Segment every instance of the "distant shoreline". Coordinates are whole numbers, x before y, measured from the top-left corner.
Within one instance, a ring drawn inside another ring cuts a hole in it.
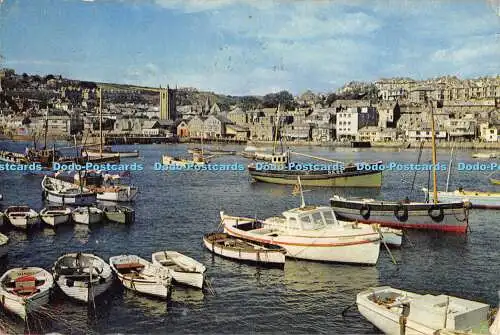
[[[450,149],[453,147],[456,149],[492,150],[500,150],[500,142],[439,142],[435,145],[440,149]],[[371,146],[364,148],[383,148],[406,149],[418,149],[420,146],[420,142],[406,142],[399,141],[395,142],[371,142]],[[291,142],[284,142],[284,146],[295,146],[338,147],[342,147],[351,148],[351,142],[325,142],[303,141],[295,141]],[[19,136],[11,137],[1,134],[0,135],[0,141],[5,140],[17,142],[32,142],[33,138],[30,136]],[[272,146],[273,141],[259,141],[249,140],[245,145],[252,146]],[[63,141],[74,142],[68,140],[68,137],[60,136],[48,136],[47,139],[53,141]],[[99,144],[99,137],[89,137],[86,142],[87,146]],[[184,139],[178,143],[200,144],[199,140],[190,140]],[[208,145],[213,145],[236,144],[234,143],[226,143],[222,141],[218,143],[214,142]],[[429,141],[424,143],[424,148],[431,148],[431,142]]]

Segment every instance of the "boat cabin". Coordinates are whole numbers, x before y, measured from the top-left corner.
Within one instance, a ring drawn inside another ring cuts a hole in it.
[[[293,209],[283,212],[283,218],[271,218],[266,220],[266,224],[273,225],[278,224],[282,229],[284,228],[290,230],[301,230],[305,231],[312,230],[320,230],[332,225],[339,225],[334,212],[331,207],[321,206],[323,207],[312,206],[302,207]]]

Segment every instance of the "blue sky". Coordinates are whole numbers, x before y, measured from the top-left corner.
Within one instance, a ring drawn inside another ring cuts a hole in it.
[[[4,0],[0,2],[0,52],[4,58],[3,66],[15,69],[17,73],[57,74],[76,79],[154,86],[186,86],[233,95],[264,94],[285,89],[297,94],[309,89],[318,92],[330,92],[353,80],[371,81],[384,77],[402,76],[423,79],[444,75],[457,75],[463,78],[500,74],[500,2],[496,0],[420,0],[313,0],[309,1],[235,0]]]

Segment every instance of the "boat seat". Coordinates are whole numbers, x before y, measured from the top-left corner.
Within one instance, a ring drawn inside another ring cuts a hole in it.
[[[124,263],[120,264],[117,264],[114,266],[118,269],[123,270],[128,269],[132,269],[141,268],[141,269],[145,267],[143,264],[137,263]]]
[[[36,293],[38,290],[39,289],[35,286],[24,286],[22,287],[17,287],[11,290],[14,292],[14,293],[22,295],[28,295]]]

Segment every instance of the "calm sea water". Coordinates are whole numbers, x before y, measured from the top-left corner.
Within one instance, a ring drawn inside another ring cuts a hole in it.
[[[371,286],[388,285],[420,293],[442,293],[498,305],[499,275],[500,211],[473,211],[470,218],[472,232],[467,235],[410,231],[406,233],[410,242],[392,252],[400,265],[393,265],[386,251],[382,251],[377,265],[372,267],[331,264],[288,260],[284,270],[257,268],[216,257],[202,247],[202,235],[218,228],[220,209],[231,214],[264,218],[298,206],[301,199],[291,196],[292,187],[251,182],[247,171],[221,172],[162,172],[153,170],[153,165],[165,153],[184,155],[188,145],[158,145],[132,146],[115,147],[120,150],[139,149],[144,171],[133,173],[133,182],[140,187],[140,195],[132,206],[136,211],[136,222],[130,226],[107,224],[94,227],[68,226],[58,230],[40,229],[28,235],[17,230],[6,233],[11,240],[8,258],[0,260],[0,273],[11,267],[37,266],[49,269],[62,253],[81,251],[92,252],[107,260],[110,256],[128,253],[150,259],[152,252],[166,249],[179,251],[197,259],[207,266],[215,295],[177,287],[168,303],[125,291],[117,285],[104,297],[96,302],[96,314],[88,313],[86,307],[57,296],[51,304],[51,319],[29,326],[39,332],[58,331],[64,333],[225,333],[231,334],[260,333],[334,333],[366,334],[378,332],[354,309],[343,318],[341,312],[354,302],[358,292]],[[414,173],[410,171],[384,171],[383,186],[380,190],[316,188],[304,194],[308,204],[326,204],[333,194],[401,200],[410,194]],[[43,208],[40,184],[42,177],[0,171],[0,192],[5,197],[1,205],[28,204],[37,211]],[[296,151],[344,161],[376,160],[416,163],[419,150],[386,150],[339,148],[298,147]],[[451,189],[458,187],[500,191],[500,187],[488,184],[488,171],[459,172],[454,169],[451,175]],[[419,189],[428,185],[428,174],[418,173],[412,199],[423,200],[423,194]],[[0,312],[3,322],[12,332],[25,332],[23,324]],[[238,156],[221,156],[216,162],[248,164],[248,160]],[[0,149],[23,151],[25,143],[0,142]],[[473,163],[469,151],[457,153],[456,161]],[[447,164],[449,153],[440,150],[438,159]],[[446,171],[439,174],[440,190],[446,183]],[[422,158],[426,163],[430,160],[430,151],[424,151]],[[243,146],[226,146],[225,149],[242,150]]]

